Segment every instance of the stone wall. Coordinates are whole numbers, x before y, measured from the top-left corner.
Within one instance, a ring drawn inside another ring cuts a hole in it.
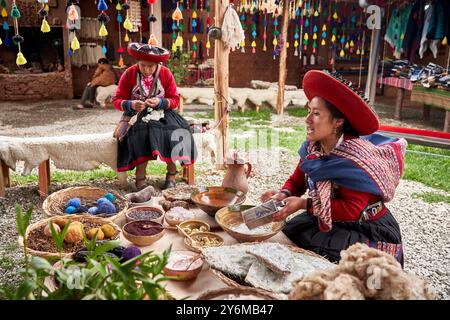
[[[71,75],[66,72],[49,72],[51,73],[29,74],[0,74],[0,101],[25,100],[52,99],[71,99],[73,96],[73,90],[71,78]]]

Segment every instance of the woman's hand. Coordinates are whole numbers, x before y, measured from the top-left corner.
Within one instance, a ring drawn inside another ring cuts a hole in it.
[[[272,199],[278,200],[280,201],[286,198],[288,196],[284,193],[282,193],[275,190],[268,190],[262,194],[261,198],[260,198],[263,203],[268,201]]]
[[[131,108],[136,111],[139,112],[145,109],[146,107],[146,103],[142,101],[138,100],[133,100],[131,104]]]
[[[152,97],[154,98],[147,99],[145,102],[146,105],[152,108],[156,108],[159,104],[161,100],[161,99],[157,97]]]
[[[284,198],[285,205],[283,208],[272,216],[274,222],[275,221],[280,221],[284,220],[290,215],[296,212],[301,209],[306,209],[306,199],[298,197],[289,197],[285,199]]]

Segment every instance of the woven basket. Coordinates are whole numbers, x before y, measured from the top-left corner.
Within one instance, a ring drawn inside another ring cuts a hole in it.
[[[114,195],[116,199],[114,203],[117,213],[112,215],[102,214],[95,215],[95,217],[108,218],[115,223],[120,216],[124,215],[128,207],[128,203],[125,198],[114,192],[107,191],[103,189],[95,187],[84,186],[82,187],[72,187],[60,190],[49,195],[43,202],[43,209],[48,216],[62,215],[67,216],[64,212],[67,201],[72,198],[79,197],[82,203],[90,203],[94,206],[99,198],[104,197],[105,194],[110,192]],[[92,216],[87,213],[80,215]]]
[[[215,216],[215,219],[222,229],[235,239],[240,242],[259,242],[264,241],[276,235],[284,226],[284,222],[274,222],[273,224],[272,231],[264,234],[247,234],[239,233],[231,229],[233,225],[239,225],[244,223],[242,216],[240,211],[230,211],[228,207],[224,207],[218,211]],[[242,206],[244,208],[248,206]]]
[[[270,295],[281,295],[283,294],[278,294],[264,289],[258,288],[253,287],[246,283],[241,284],[234,280],[229,277],[220,271],[211,267],[210,269],[214,275],[218,277],[223,283],[230,287],[237,288],[252,288],[260,291]],[[289,245],[286,245],[290,250],[296,253],[300,253],[318,258],[323,260],[329,262],[328,260],[321,256],[311,251],[306,250],[301,248]],[[243,245],[254,245],[254,243],[240,243]]]
[[[120,238],[121,229],[116,224],[112,222],[108,219],[95,217],[84,215],[71,215],[67,217],[67,218],[73,221],[78,221],[85,222],[89,221],[96,224],[100,226],[104,224],[110,224],[115,230],[117,234],[109,240],[115,240]],[[39,251],[29,248],[27,248],[28,253],[34,256],[38,256],[47,259],[52,260],[56,260],[60,257],[57,252],[53,252]],[[48,218],[30,225],[26,231],[26,237],[29,238],[30,233],[34,230],[45,227],[49,222],[53,218]],[[71,256],[74,252],[70,252],[66,253],[62,253],[61,256],[63,258]],[[24,242],[22,237],[19,237],[19,244],[24,247]],[[53,241],[53,239],[49,237],[49,241]]]
[[[274,296],[274,295],[270,293],[257,288],[249,287],[245,287],[239,286],[241,287],[233,287],[223,288],[215,290],[206,291],[206,292],[197,297],[197,300],[212,300],[215,298],[219,298],[226,295],[249,295],[257,297],[262,300],[277,300],[278,298]]]

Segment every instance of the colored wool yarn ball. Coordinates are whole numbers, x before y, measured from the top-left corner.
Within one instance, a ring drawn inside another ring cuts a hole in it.
[[[92,215],[96,215],[98,211],[98,207],[92,207],[88,209],[88,213]]]
[[[109,200],[105,197],[101,197],[103,198],[99,198],[97,201],[98,206],[99,205],[104,202],[108,202]]]
[[[73,198],[69,199],[66,205],[66,207],[72,206],[76,208],[80,206],[81,206],[81,200],[78,198]]]
[[[116,209],[114,205],[111,202],[107,201],[108,202],[103,202],[100,204],[99,204],[97,213],[100,214],[112,214],[116,213]]]
[[[142,254],[140,249],[135,246],[131,246],[123,250],[122,257],[124,261],[127,261],[132,259]]]
[[[115,197],[112,193],[108,193],[103,196],[111,202],[114,202],[115,198]]]
[[[65,210],[64,212],[68,214],[72,214],[76,212],[77,208],[73,206],[68,206]]]
[[[84,206],[81,205],[77,207],[75,213],[86,213],[88,212],[88,208]]]

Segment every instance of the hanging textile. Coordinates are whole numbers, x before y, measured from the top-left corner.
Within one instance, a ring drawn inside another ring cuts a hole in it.
[[[399,59],[403,51],[403,42],[407,25],[409,20],[413,5],[408,3],[404,8],[395,8],[392,12],[391,18],[389,22],[385,36],[385,40],[394,50],[394,56]]]
[[[225,13],[222,25],[222,40],[224,44],[234,50],[239,47],[240,43],[244,41],[245,37],[241,24],[239,17],[232,5],[229,5],[227,10]]]

